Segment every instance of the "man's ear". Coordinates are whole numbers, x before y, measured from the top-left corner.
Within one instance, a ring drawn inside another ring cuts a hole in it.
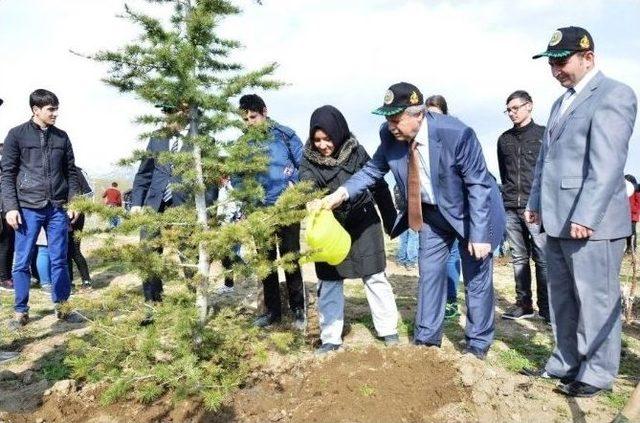
[[[262,111],[262,115],[266,117],[268,116],[268,111],[267,107],[264,107]]]

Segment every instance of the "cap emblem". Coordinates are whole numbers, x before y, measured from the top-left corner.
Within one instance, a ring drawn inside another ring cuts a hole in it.
[[[394,94],[392,90],[387,90],[384,97],[384,104],[387,105],[391,104],[393,102],[394,98]]]
[[[585,34],[580,40],[579,45],[582,49],[586,49],[590,48],[590,43],[588,38]]]
[[[415,105],[419,103],[419,99],[418,94],[414,91],[412,91],[412,93],[409,99],[410,104]]]
[[[562,39],[562,32],[558,30],[557,30],[553,33],[548,45],[551,46],[555,46],[560,43],[560,42]]]

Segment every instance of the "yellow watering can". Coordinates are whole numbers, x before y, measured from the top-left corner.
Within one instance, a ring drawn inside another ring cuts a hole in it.
[[[321,209],[310,212],[306,219],[306,233],[305,231],[306,242],[310,249],[314,251],[304,262],[325,262],[334,266],[340,264],[347,256],[351,247],[351,239],[349,234],[335,218],[331,210]]]

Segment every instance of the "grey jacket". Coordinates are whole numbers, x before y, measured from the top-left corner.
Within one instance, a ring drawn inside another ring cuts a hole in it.
[[[636,96],[631,88],[598,72],[571,104],[550,133],[550,128],[562,101],[562,96],[553,105],[537,164],[532,188],[527,208],[540,213],[543,227],[549,236],[569,239],[571,222],[593,229],[592,240],[615,239],[630,235],[629,214],[629,202],[625,192],[624,172],[629,140],[633,130],[637,108]]]

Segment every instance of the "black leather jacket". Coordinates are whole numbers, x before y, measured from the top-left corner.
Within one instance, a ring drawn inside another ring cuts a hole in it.
[[[521,128],[512,128],[503,133],[499,138],[497,147],[498,161],[502,185],[503,200],[505,208],[525,208],[528,200],[533,180],[535,167],[541,146],[545,128],[532,122]]]
[[[65,132],[53,126],[49,127],[46,131],[42,131],[32,120],[11,129],[5,139],[1,165],[2,170],[1,187],[4,211],[17,210],[22,207],[33,208],[43,208],[50,203],[56,206],[60,206],[66,203],[79,191],[77,173],[74,161],[74,156],[70,140]]]

